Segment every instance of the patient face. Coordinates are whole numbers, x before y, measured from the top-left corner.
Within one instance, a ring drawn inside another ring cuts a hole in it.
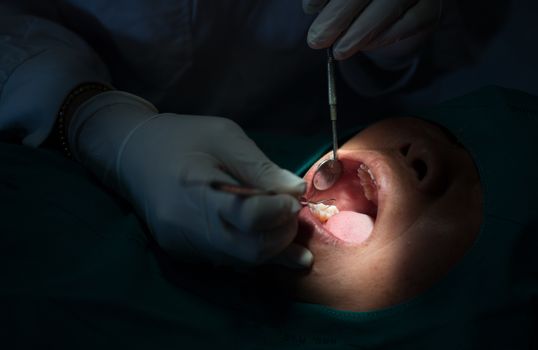
[[[441,128],[431,123],[416,118],[396,118],[380,122],[364,130],[341,147],[339,154],[344,166],[344,175],[334,187],[326,191],[317,191],[310,186],[307,190],[307,198],[312,201],[334,197],[340,213],[330,217],[325,224],[306,206],[300,213],[299,232],[295,240],[310,249],[314,255],[314,263],[310,271],[279,271],[277,278],[294,291],[297,299],[345,310],[366,311],[392,306],[418,295],[447,273],[462,257],[474,241],[481,224],[481,189],[478,175],[471,158],[465,149],[459,145]],[[316,163],[304,177],[310,184]]]

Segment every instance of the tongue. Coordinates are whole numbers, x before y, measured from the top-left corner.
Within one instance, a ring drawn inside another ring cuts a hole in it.
[[[372,232],[374,223],[373,219],[368,215],[351,211],[342,211],[330,217],[324,225],[324,227],[336,237],[344,241],[352,243],[360,243],[367,239]]]

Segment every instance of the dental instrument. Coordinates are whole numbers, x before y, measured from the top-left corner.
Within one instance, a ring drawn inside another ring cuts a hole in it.
[[[210,181],[210,187],[218,191],[225,192],[238,195],[238,196],[247,197],[259,195],[266,195],[289,194],[295,197],[295,194],[277,191],[269,190],[265,190],[259,189],[238,185],[226,183],[218,181]],[[334,203],[336,199],[332,198],[325,199],[318,201],[310,201],[303,197],[299,197],[299,201],[302,206],[311,205]]]
[[[337,157],[338,142],[336,125],[337,117],[337,107],[335,81],[335,68],[334,59],[332,51],[332,47],[327,49],[328,61],[327,65],[328,87],[330,114],[332,133],[332,158],[328,158],[318,165],[313,177],[313,185],[316,190],[323,191],[329,189],[337,182],[341,175],[343,167],[341,162]]]

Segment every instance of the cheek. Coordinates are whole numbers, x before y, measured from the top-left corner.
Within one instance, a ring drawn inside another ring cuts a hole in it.
[[[395,305],[415,296],[428,287],[429,283],[425,281],[421,268],[422,264],[417,264],[413,255],[401,241],[381,247],[373,246],[355,258],[353,262],[347,266],[345,273],[339,273],[347,282],[349,288],[353,289],[355,295],[364,311],[388,307]]]
[[[424,213],[405,230],[401,231],[398,236],[390,243],[384,242],[387,248],[384,254],[387,277],[386,281],[389,286],[401,289],[401,294],[410,296],[426,289],[443,276],[458,262],[472,243],[467,239],[469,232],[469,227],[457,223],[443,215],[437,216]]]
[[[417,296],[431,285],[441,274],[437,271],[435,261],[431,259],[435,253],[435,249],[425,253],[422,249],[413,249],[413,239],[399,239],[362,257],[359,265],[354,272],[360,282],[358,289],[363,296],[363,300],[370,303],[369,308],[376,308],[392,306]]]
[[[390,184],[391,192],[387,195],[380,198],[383,202],[380,206],[383,210],[379,211],[373,235],[380,244],[389,244],[395,239],[405,234],[408,230],[414,226],[431,203],[431,199],[417,190],[414,191],[412,183],[407,183],[401,179],[397,179],[398,184]]]

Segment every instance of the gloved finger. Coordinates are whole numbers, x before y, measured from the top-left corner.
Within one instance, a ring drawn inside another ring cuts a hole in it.
[[[314,14],[320,12],[321,10],[329,0],[303,0],[302,4],[304,12],[308,14]]]
[[[244,230],[239,228],[233,223],[227,220],[231,218],[220,217],[212,217],[211,221],[215,221],[215,225],[211,225],[217,230],[211,230],[211,233],[219,233],[214,234],[210,237],[212,245],[223,252],[244,261],[252,263],[261,263],[283,251],[293,240],[297,232],[298,223],[296,217],[289,217],[279,225],[274,226],[270,229]]]
[[[181,164],[180,171],[178,175],[178,180],[180,185],[185,188],[192,188],[209,187],[211,182],[216,181],[226,183],[240,185],[239,181],[230,174],[229,174],[222,169],[222,162],[218,159],[210,154],[199,152],[192,152],[184,155],[179,161]],[[235,195],[230,195],[231,199]]]
[[[296,217],[293,213],[297,200],[290,195],[243,197],[211,188],[208,184],[212,181],[220,181],[237,185],[238,180],[221,169],[221,161],[208,154],[200,153],[192,153],[180,159],[182,165],[179,180],[183,188],[181,201],[175,205],[165,205],[159,216],[161,224],[170,222],[167,229],[171,232],[168,236],[186,240],[180,246],[193,246],[200,254],[204,254],[214,261],[221,261],[222,255],[232,257],[248,263],[256,263],[276,254],[286,247],[296,234]],[[191,228],[182,235],[177,234],[178,222],[188,222]],[[182,216],[176,211],[180,204],[187,207],[183,210],[189,213],[189,217]],[[265,234],[272,235],[270,239],[264,238]]]
[[[418,0],[376,0],[371,3],[355,20],[349,27],[349,28],[335,44],[334,49],[334,55],[336,59],[342,60],[348,58],[357,52],[362,50],[381,35],[386,30],[400,19]]]
[[[292,173],[279,167],[267,158],[267,157],[258,147],[243,131],[240,127],[231,122],[223,132],[227,132],[230,137],[229,141],[226,145],[215,148],[214,153],[218,157],[226,171],[228,172],[243,184],[257,188],[276,191],[280,191],[300,195],[304,193],[306,186],[304,180]]]
[[[405,14],[402,18],[376,39],[368,44],[364,49],[366,52],[372,50],[393,44],[397,42],[428,31],[435,27],[439,23],[441,16],[441,0],[422,0],[409,10]]]
[[[258,188],[291,194],[297,197],[303,195],[306,190],[306,182],[301,178],[288,170],[280,168],[272,162],[264,167],[260,167],[259,172],[245,179]]]
[[[235,227],[244,232],[263,231],[276,229],[284,225],[291,219],[296,218],[297,214],[302,207],[299,203],[297,199],[289,195],[271,195],[269,196],[254,196],[240,199],[241,201],[232,206],[233,203],[227,203],[223,201],[214,204],[220,214],[220,216]]]
[[[207,205],[216,199],[211,196],[212,190],[208,183],[214,180],[234,183],[234,178],[219,169],[220,161],[208,154],[197,152],[192,152],[174,162],[165,163],[169,168],[165,169],[170,176],[156,182],[149,177],[147,186],[151,185],[152,191],[148,192],[143,202],[144,207],[142,211],[146,222],[160,244],[175,252],[178,256],[215,259],[214,251],[218,248],[212,246],[210,239],[211,235],[219,234],[219,227],[215,228],[208,218],[218,216],[220,213],[211,213],[212,208]],[[228,198],[229,203],[233,203],[236,196],[226,193],[218,193],[223,197]]]
[[[369,4],[370,0],[330,0],[314,21],[310,27],[307,38],[308,45],[314,49],[318,49],[330,47],[343,32],[345,32],[352,22]]]
[[[314,257],[311,251],[304,247],[298,244],[292,243],[282,252],[267,262],[269,264],[275,264],[284,266],[295,269],[306,269],[311,267],[313,263]]]

